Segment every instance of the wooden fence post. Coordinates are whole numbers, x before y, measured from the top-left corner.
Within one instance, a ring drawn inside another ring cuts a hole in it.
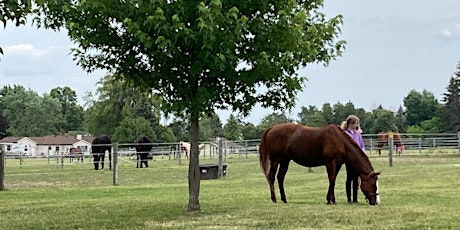
[[[219,148],[218,165],[218,178],[221,178],[223,175],[223,167],[222,156],[223,152],[222,147],[223,149],[222,140],[221,138],[218,143]]]
[[[113,169],[112,167],[113,173],[113,185],[118,185],[118,143],[114,143],[113,148]]]
[[[0,145],[0,191],[3,191],[5,188],[4,180],[5,178],[5,164],[6,160],[5,155],[6,155],[3,150],[4,146],[5,145]]]
[[[388,136],[388,140],[389,154],[389,166],[392,167],[393,165],[393,158],[392,160],[393,155],[394,141],[394,137],[393,132],[390,132]]]

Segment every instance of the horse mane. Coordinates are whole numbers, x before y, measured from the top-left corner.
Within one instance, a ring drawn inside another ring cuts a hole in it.
[[[359,149],[359,152],[362,157],[370,164],[373,170],[372,165],[369,158],[361,148],[352,137],[351,137],[346,133],[345,132],[340,126],[337,126],[337,127],[344,136],[348,139],[350,143],[348,143],[352,145],[356,148]]]

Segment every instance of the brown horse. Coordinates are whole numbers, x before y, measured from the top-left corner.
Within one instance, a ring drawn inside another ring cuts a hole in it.
[[[83,163],[83,156],[84,158],[82,150],[79,148],[70,148],[69,150],[69,154],[70,162],[73,162],[74,159],[76,159],[78,163],[79,162]]]
[[[377,150],[379,155],[381,155],[381,150],[384,145],[388,145],[388,141],[389,141],[388,137],[389,137],[387,132],[379,132],[377,135],[377,143],[376,150]],[[399,133],[393,133],[393,142],[394,144],[397,148],[397,154],[400,156],[404,149],[405,149],[401,139],[401,137]]]
[[[361,181],[361,189],[370,205],[374,205],[379,202],[378,189],[378,176],[381,172],[375,172],[369,159],[353,139],[343,132],[341,128],[336,125],[330,125],[322,127],[311,127],[290,123],[286,123],[273,126],[265,130],[260,144],[259,153],[260,164],[269,184],[272,202],[276,202],[274,190],[275,175],[278,182],[282,202],[287,203],[284,188],[284,179],[287,172],[290,161],[292,160],[298,164],[307,167],[326,166],[329,179],[329,187],[326,199],[328,204],[336,204],[334,190],[336,178],[341,167],[345,163],[349,164],[355,168],[359,174]]]

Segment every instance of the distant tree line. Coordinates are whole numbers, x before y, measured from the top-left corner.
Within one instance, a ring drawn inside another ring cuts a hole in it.
[[[161,98],[137,89],[111,75],[107,75],[98,84],[98,88],[95,95],[88,91],[85,97],[85,108],[77,103],[76,92],[69,87],[59,87],[51,89],[49,94],[40,95],[35,92],[20,85],[4,86],[0,91],[0,138],[7,136],[33,136],[54,135],[84,132],[92,135],[107,134],[120,143],[130,143],[140,134],[146,134],[155,142],[164,142],[187,141],[188,137],[190,124],[185,116],[180,114],[165,114],[161,108]],[[243,122],[240,116],[230,115],[224,126],[216,113],[203,114],[200,119],[200,141],[205,141],[218,136],[232,140],[253,139],[259,139],[266,128],[272,125],[287,122],[294,122],[311,126],[321,126],[329,124],[340,124],[349,114],[356,114],[361,120],[361,126],[365,133],[377,133],[383,131],[389,131],[407,133],[450,133],[460,131],[460,63],[452,76],[440,103],[432,93],[426,90],[419,92],[412,89],[403,100],[403,106],[399,107],[397,111],[391,111],[380,106],[372,111],[366,111],[362,108],[356,108],[351,101],[344,104],[338,102],[334,104],[324,103],[320,109],[312,105],[302,106],[296,120],[281,112],[271,113],[262,118],[259,124]],[[161,121],[162,117],[172,120],[167,123]]]

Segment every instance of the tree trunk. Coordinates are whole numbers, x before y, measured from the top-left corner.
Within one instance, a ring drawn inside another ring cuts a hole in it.
[[[200,211],[199,197],[200,185],[200,181],[199,158],[198,144],[199,134],[199,113],[191,111],[190,116],[190,125],[191,123],[190,132],[190,141],[191,145],[189,163],[189,171],[188,175],[189,189],[189,198],[188,211],[191,212]]]

